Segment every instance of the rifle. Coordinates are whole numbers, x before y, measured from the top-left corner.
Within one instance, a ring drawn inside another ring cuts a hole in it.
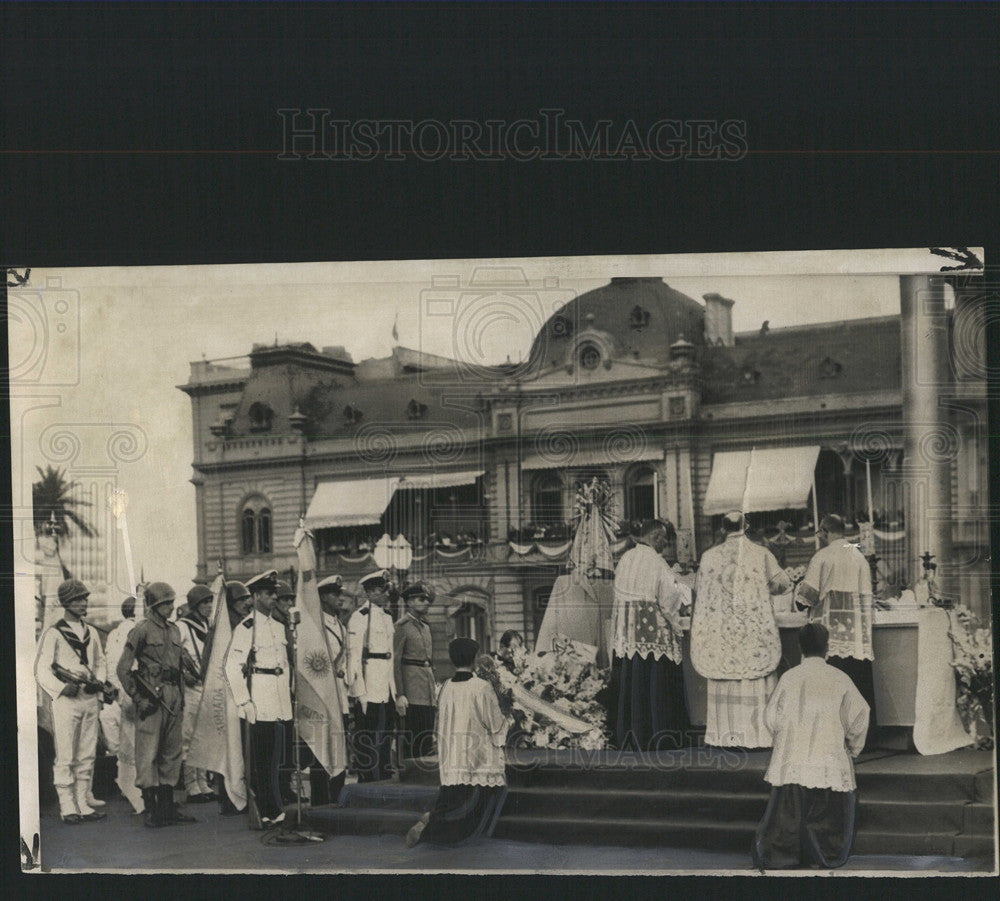
[[[102,682],[98,680],[91,673],[86,676],[80,676],[53,662],[50,667],[59,680],[65,683],[76,685],[83,689],[85,694],[93,695],[101,693],[104,703],[112,703],[118,698],[118,689],[109,682]]]
[[[149,699],[157,701],[160,707],[169,715],[174,715],[174,710],[167,705],[162,696],[162,686],[152,687],[138,671],[133,671],[132,675],[137,685],[145,692]]]
[[[182,673],[185,677],[185,684],[189,687],[193,687],[202,681],[202,675],[194,660],[190,656],[187,650],[182,645],[180,661]],[[188,682],[188,678],[194,681]]]

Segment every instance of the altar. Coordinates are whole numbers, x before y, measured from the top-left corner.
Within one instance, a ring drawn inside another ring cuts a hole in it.
[[[876,611],[872,637],[875,660],[873,670],[878,726],[899,726],[912,728],[916,721],[918,642],[918,623],[915,611]],[[706,721],[707,681],[695,671],[690,661],[689,632],[689,619],[684,618],[684,675],[689,714],[694,725],[704,725]],[[782,645],[782,659],[778,676],[801,661],[801,655],[798,643],[798,630],[805,624],[807,613],[776,614]]]

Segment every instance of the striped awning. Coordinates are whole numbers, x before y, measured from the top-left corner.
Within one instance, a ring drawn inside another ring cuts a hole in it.
[[[308,528],[328,528],[376,524],[380,522],[382,515],[394,496],[399,481],[397,477],[323,482],[319,483],[307,510],[305,523]]]
[[[397,486],[397,490],[410,489],[434,489],[461,486],[474,484],[478,478],[484,475],[484,470],[470,470],[466,471],[408,474],[400,477]]]
[[[728,452],[718,452],[713,455],[713,467],[702,511],[708,515],[721,514],[733,511],[748,513],[807,507],[820,447],[816,446],[758,449]]]

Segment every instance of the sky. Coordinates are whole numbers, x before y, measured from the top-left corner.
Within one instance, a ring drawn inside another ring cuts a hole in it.
[[[308,341],[317,347],[343,345],[356,361],[390,354],[395,324],[401,345],[484,364],[526,357],[534,332],[562,303],[619,275],[658,275],[671,268],[663,257],[620,258],[499,261],[454,261],[32,270],[28,287],[11,292],[9,318],[15,523],[15,570],[23,572],[35,553],[30,520],[30,484],[37,476],[35,466],[68,467],[70,477],[87,484],[112,482],[128,494],[127,521],[135,566],[150,580],[169,581],[180,594],[190,589],[196,561],[190,398],[175,387],[187,381],[191,361],[246,356],[254,343]],[[698,275],[665,277],[671,286],[700,301],[704,293],[717,292],[734,300],[734,330],[755,330],[767,319],[771,328],[899,313],[899,281],[894,275],[738,276],[730,261],[711,276],[711,257]],[[494,289],[483,284],[509,283],[512,275],[527,279],[527,287],[503,289],[503,302],[474,303]],[[106,528],[105,544],[121,547],[121,534]],[[128,582],[119,551],[118,578],[123,588]],[[462,297],[457,306],[441,302]]]

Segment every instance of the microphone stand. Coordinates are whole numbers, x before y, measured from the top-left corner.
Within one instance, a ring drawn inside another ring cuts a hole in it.
[[[293,694],[293,715],[292,726],[293,756],[296,778],[296,814],[294,826],[282,831],[275,839],[278,844],[294,844],[319,843],[325,841],[326,836],[321,833],[304,828],[302,818],[302,772],[300,764],[300,739],[298,727],[298,691]],[[291,679],[297,679],[297,628],[301,618],[301,612],[293,608],[289,613],[289,624],[292,643],[291,654]]]

